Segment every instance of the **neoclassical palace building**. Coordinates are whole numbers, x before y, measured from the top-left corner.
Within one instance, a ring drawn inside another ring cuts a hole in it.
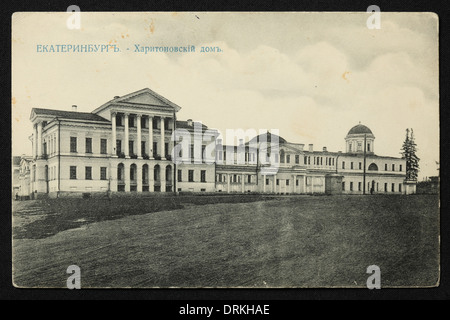
[[[313,146],[289,142],[277,135],[269,133],[257,136],[245,143],[242,139],[238,145],[223,145],[218,132],[192,120],[180,121],[176,117],[180,107],[147,88],[121,97],[116,96],[90,113],[78,112],[74,105],[71,111],[33,108],[30,119],[33,125],[32,144],[32,156],[22,156],[19,168],[19,197],[32,198],[43,196],[56,196],[111,193],[158,193],[199,192],[299,194],[312,194],[316,193],[339,194],[385,193],[400,194],[412,192],[411,184],[405,181],[406,159],[375,155],[375,137],[369,127],[359,124],[350,130],[345,138],[346,152],[331,152],[324,148],[318,151]],[[189,152],[173,153],[178,140],[172,138],[175,130],[190,135]],[[177,161],[195,158],[193,154],[200,154],[200,160],[190,161]],[[205,150],[212,154],[212,158],[205,157]]]

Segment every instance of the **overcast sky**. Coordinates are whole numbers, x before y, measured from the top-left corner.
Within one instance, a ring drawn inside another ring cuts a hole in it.
[[[308,144],[313,143],[316,151],[325,146],[331,151],[345,151],[344,139],[349,129],[360,122],[368,126],[375,134],[375,152],[380,155],[399,156],[406,128],[414,128],[421,163],[420,178],[438,174],[435,162],[439,160],[438,19],[434,14],[396,13],[381,13],[381,30],[369,30],[365,24],[370,13],[88,13],[81,12],[81,30],[69,30],[66,25],[70,13],[20,13],[13,16],[13,54],[12,149],[14,155],[31,154],[31,143],[27,138],[33,132],[29,118],[32,107],[68,110],[76,103],[79,111],[89,112],[116,96],[120,96],[148,87],[182,107],[177,119],[192,118],[224,133],[226,129],[279,129],[280,135],[291,142]],[[36,53],[37,44],[109,44],[115,44],[121,49],[121,53]],[[133,52],[135,43],[144,46],[175,46],[196,45],[196,53],[150,53],[146,55]],[[221,47],[222,53],[200,53],[201,45]]]

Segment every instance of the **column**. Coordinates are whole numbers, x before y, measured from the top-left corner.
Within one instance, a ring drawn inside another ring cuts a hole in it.
[[[37,157],[40,158],[42,157],[42,122],[39,122],[37,125]]]
[[[142,152],[141,143],[142,139],[141,134],[141,121],[142,115],[138,114],[136,117],[137,125],[137,151],[138,159],[142,159]],[[139,181],[138,183],[138,190],[139,188]]]
[[[172,138],[173,136],[174,138],[175,130],[175,119],[173,118],[171,118],[171,122],[170,120],[172,133],[169,143],[169,149],[168,151],[171,156],[174,148],[174,142]],[[174,161],[173,157],[172,160],[173,161]]]
[[[293,192],[295,195],[296,191],[296,175],[293,175]]]
[[[116,124],[116,117],[117,113],[116,112],[112,112],[111,114],[112,130],[112,134],[111,149],[111,153],[113,157],[117,157],[116,147],[117,143]]]
[[[313,195],[314,191],[314,177],[309,178],[311,179],[311,192]]]
[[[227,184],[227,193],[230,193],[230,178],[228,173],[226,174]]]
[[[130,158],[129,151],[129,114],[127,113],[125,113],[124,122],[125,120],[125,144],[124,148],[125,152],[125,157],[129,159]],[[128,174],[129,176],[129,171]]]
[[[164,117],[162,117],[160,118],[161,136],[160,148],[161,152],[160,153],[162,161],[163,160],[165,160],[165,124]]]
[[[276,175],[277,174],[273,175],[273,193],[276,193]]]
[[[166,192],[166,168],[162,166],[160,168],[160,174],[161,192]]]
[[[149,165],[148,172],[148,178],[149,188],[149,192],[154,192],[154,166]]]
[[[148,150],[149,154],[148,154],[150,159],[154,159],[153,154],[153,118],[152,116],[148,116],[148,123],[149,133],[148,146]],[[153,172],[152,173],[153,175]]]
[[[261,176],[263,177],[263,193],[267,192],[266,191],[266,175]]]
[[[306,175],[304,175],[303,178],[303,193],[307,194],[305,193],[307,193],[306,188]]]
[[[243,174],[241,174],[241,181],[242,193],[245,193],[245,175]]]
[[[124,161],[124,176],[125,188],[125,192],[130,192],[130,164],[128,162]]]
[[[138,165],[140,164],[136,165],[136,170],[137,188],[137,192],[142,192],[142,165]]]
[[[117,192],[118,188],[117,187],[118,182],[117,179],[117,169],[118,171],[117,165],[116,163],[112,163],[109,169],[109,190],[113,192]]]

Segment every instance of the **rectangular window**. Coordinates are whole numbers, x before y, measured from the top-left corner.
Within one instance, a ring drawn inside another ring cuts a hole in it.
[[[146,153],[146,145],[145,141],[141,141],[141,156],[145,155]]]
[[[286,181],[286,186],[289,186],[290,185],[290,181],[288,178]]]
[[[190,182],[194,182],[194,170],[189,170],[188,173],[188,181]]]
[[[70,179],[74,180],[77,179],[77,173],[76,166],[70,166]]]
[[[85,167],[85,179],[88,180],[92,180],[92,167]]]
[[[290,155],[287,155],[286,158],[286,162],[289,163],[290,163]]]
[[[266,185],[269,185],[270,184],[270,180],[268,179],[266,179]]]
[[[157,142],[153,142],[153,156],[157,155],[157,152],[158,148],[157,150],[158,145]]]
[[[353,191],[353,182],[350,182],[350,191]]]
[[[358,182],[358,191],[361,191],[362,183],[360,182]]]
[[[363,163],[359,162],[359,170],[362,170],[362,164]]]
[[[122,119],[123,119],[122,115],[117,115],[116,118],[116,126],[123,126],[123,122]]]
[[[102,154],[106,154],[107,152],[107,139],[101,139],[100,142],[101,142],[100,145],[100,153]]]
[[[399,192],[402,192],[402,185],[400,182],[399,186],[399,190],[398,188]]]
[[[86,144],[85,153],[92,153],[92,138],[86,138]]]
[[[296,180],[296,186],[299,186],[299,180]]]
[[[402,171],[402,165],[399,165],[399,171]]]
[[[295,155],[295,163],[298,164],[299,164],[300,160],[300,156],[299,155]]]
[[[100,179],[103,180],[107,180],[107,168],[105,167],[101,167],[100,170]]]
[[[307,158],[308,157],[304,156],[304,165],[308,164],[307,163]]]
[[[201,170],[201,182],[206,182],[206,170]]]
[[[342,169],[345,169],[345,161],[343,161],[342,164]]]
[[[134,155],[134,142],[133,140],[129,140],[129,153],[130,155]]]
[[[182,182],[182,170],[179,169],[177,172],[177,180],[178,182]]]
[[[169,155],[169,143],[165,143],[165,149],[164,154],[165,156]]]
[[[395,192],[395,185],[393,182],[391,186],[391,191],[394,192]]]
[[[342,182],[342,190],[345,191],[345,182]]]
[[[276,179],[276,184],[278,187],[279,183],[279,179]]]
[[[116,140],[116,152],[118,156],[122,151],[121,148],[121,140]]]
[[[388,171],[388,164],[385,164],[385,171]]]
[[[128,124],[130,128],[135,126],[134,116],[129,116],[128,119]]]
[[[251,180],[251,175],[248,175],[247,178],[247,182],[249,185],[252,181],[251,182],[252,178]]]
[[[158,119],[155,117],[152,118],[153,125],[153,129],[159,129],[158,123],[159,123]]]
[[[384,185],[384,191],[387,192],[388,190],[388,185],[386,182]]]
[[[351,162],[351,169],[354,169],[353,162]]]
[[[395,171],[395,164],[392,164],[392,171]]]
[[[141,128],[147,128],[146,124],[147,122],[146,118],[142,117],[141,118]]]
[[[77,137],[70,137],[70,152],[77,152]]]

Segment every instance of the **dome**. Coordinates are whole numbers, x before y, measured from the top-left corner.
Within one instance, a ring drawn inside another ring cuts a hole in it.
[[[348,135],[357,134],[373,134],[371,130],[366,126],[361,124],[359,124],[355,126],[348,132]]]
[[[278,141],[280,145],[281,144],[288,142],[283,138],[274,134],[272,134],[269,132],[268,131],[266,136],[266,134],[262,134],[257,136],[250,140],[248,144],[253,143],[255,143],[255,139],[257,143],[261,141],[260,140],[270,143],[273,136],[276,140],[276,137],[278,137]],[[263,136],[262,138],[260,137]]]

